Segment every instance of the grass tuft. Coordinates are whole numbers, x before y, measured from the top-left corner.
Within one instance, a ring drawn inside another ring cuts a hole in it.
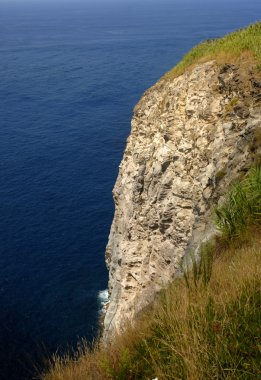
[[[216,208],[215,212],[216,216],[216,224],[225,239],[229,239],[238,238],[240,234],[242,234],[247,231],[246,227],[250,225],[260,225],[261,221],[261,166],[256,166],[251,169],[244,180],[235,184],[229,193],[223,205]]]
[[[205,41],[196,46],[187,54],[183,58],[176,66],[165,75],[165,78],[169,78],[172,79],[182,74],[189,69],[194,67],[196,64],[206,62],[211,60],[215,60],[219,63],[228,63],[230,62],[235,63],[238,61],[244,61],[253,63],[257,71],[261,71],[261,22],[254,23],[248,27],[229,34],[221,38]]]

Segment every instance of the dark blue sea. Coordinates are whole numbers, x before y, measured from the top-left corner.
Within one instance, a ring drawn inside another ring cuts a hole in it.
[[[31,379],[34,374],[33,363],[42,366],[42,357],[65,350],[67,345],[73,346],[81,336],[91,341],[97,332],[99,311],[101,305],[99,293],[107,288],[107,272],[104,261],[104,253],[114,209],[111,193],[130,128],[132,109],[144,91],[175,65],[192,46],[205,39],[217,37],[258,20],[261,16],[261,0],[174,0],[114,1],[106,0],[67,1],[60,0],[46,1],[0,0],[0,380]]]

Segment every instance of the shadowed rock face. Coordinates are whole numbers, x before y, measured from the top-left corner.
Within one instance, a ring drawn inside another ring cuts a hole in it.
[[[155,293],[172,280],[177,273],[181,259],[190,251],[197,248],[202,240],[213,234],[213,226],[211,222],[211,208],[220,198],[222,193],[232,180],[247,170],[258,153],[258,147],[256,141],[257,129],[261,127],[261,102],[259,81],[253,77],[252,73],[241,70],[233,65],[217,66],[213,61],[199,65],[189,72],[170,81],[164,78],[146,92],[135,108],[131,131],[113,192],[115,203],[115,214],[106,251],[106,260],[109,271],[109,284],[110,300],[104,320],[104,337],[107,341],[117,332],[121,331],[128,320],[132,321],[136,314],[153,300]]]

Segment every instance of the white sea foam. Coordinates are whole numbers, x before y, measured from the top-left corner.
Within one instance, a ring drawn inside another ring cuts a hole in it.
[[[98,299],[100,304],[100,313],[106,312],[105,311],[106,306],[109,302],[109,294],[108,289],[104,289],[106,290],[99,291],[98,295]]]

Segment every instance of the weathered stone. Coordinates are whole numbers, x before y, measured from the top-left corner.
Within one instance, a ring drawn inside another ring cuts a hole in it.
[[[248,117],[250,113],[248,108],[246,106],[240,105],[238,105],[234,107],[234,110],[236,114],[237,115],[241,118],[246,118]]]
[[[251,87],[259,88],[259,82],[252,78],[240,77],[240,72],[234,65],[224,65],[221,69],[212,61],[197,66],[192,70],[173,80],[163,79],[146,92],[134,110],[131,134],[127,141],[127,145],[113,193],[115,201],[115,214],[106,251],[106,260],[109,270],[109,289],[110,299],[104,321],[104,339],[108,340],[134,318],[140,310],[153,300],[155,293],[171,281],[177,272],[179,260],[192,249],[197,249],[201,241],[213,232],[211,206],[240,172],[250,166],[254,155],[252,142],[255,129],[261,122],[261,108],[249,92]],[[228,116],[226,111],[231,99],[238,99],[238,106]],[[219,84],[219,92],[215,91]]]

